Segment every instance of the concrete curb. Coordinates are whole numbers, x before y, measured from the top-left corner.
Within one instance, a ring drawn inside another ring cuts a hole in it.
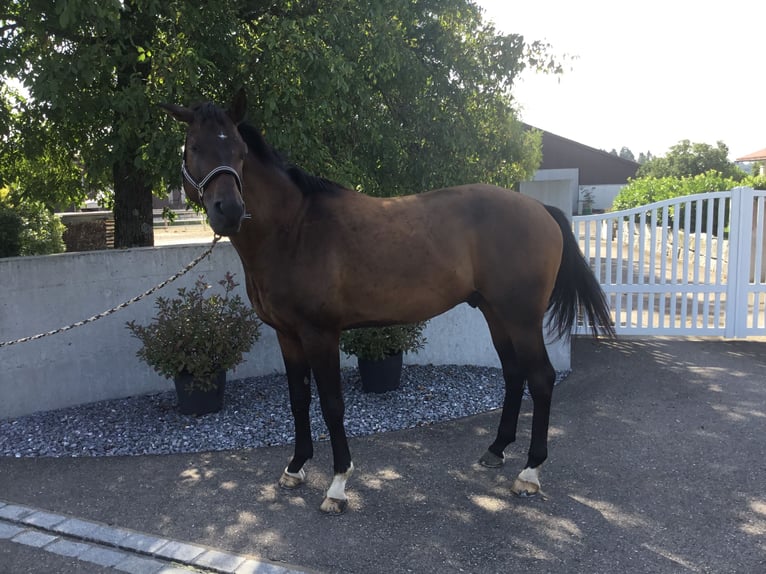
[[[56,554],[73,558],[130,574],[172,574],[192,571],[225,574],[307,574],[307,571],[266,562],[243,555],[234,554],[200,545],[158,537],[119,527],[114,527],[94,521],[84,520],[31,507],[0,500],[0,538]]]

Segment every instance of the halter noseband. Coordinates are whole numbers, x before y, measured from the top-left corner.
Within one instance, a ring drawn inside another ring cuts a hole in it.
[[[184,160],[182,163],[182,174],[185,180],[198,192],[200,203],[203,201],[204,190],[208,183],[216,176],[222,173],[227,173],[233,176],[237,185],[241,197],[243,197],[242,192],[242,184],[240,176],[234,168],[222,165],[213,169],[199,182],[194,179],[188,171]]]

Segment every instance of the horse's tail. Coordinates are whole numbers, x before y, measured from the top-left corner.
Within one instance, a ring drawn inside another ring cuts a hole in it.
[[[546,205],[545,207],[561,228],[563,239],[563,249],[562,258],[549,304],[550,315],[548,321],[548,327],[560,338],[569,336],[579,311],[586,316],[594,337],[601,333],[610,336],[616,336],[605,295],[582,253],[566,216],[559,208]]]

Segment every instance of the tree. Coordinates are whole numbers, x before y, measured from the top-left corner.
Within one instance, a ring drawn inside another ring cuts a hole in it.
[[[181,131],[157,109],[156,103],[210,99],[224,104],[239,85],[248,87],[252,117],[274,146],[290,151],[290,158],[309,170],[381,196],[479,180],[510,186],[532,172],[540,161],[540,134],[524,131],[516,118],[510,89],[521,71],[527,68],[557,73],[562,70],[545,44],[525,42],[520,35],[500,35],[482,19],[481,10],[470,0],[301,1],[209,0],[201,5],[178,0],[70,1],[53,3],[13,0],[0,17],[0,75],[19,78],[30,97],[17,103],[12,136],[29,161],[37,162],[35,172],[49,183],[57,173],[61,185],[35,185],[19,175],[19,158],[0,177],[14,180],[29,194],[39,194],[43,188],[55,190],[49,201],[66,196],[64,182],[78,177],[77,196],[96,189],[113,191],[116,247],[152,244],[151,193],[166,194],[168,185],[177,185]]]
[[[689,177],[703,174],[712,170],[720,173],[726,178],[734,178],[741,179],[746,174],[728,159],[729,148],[720,140],[715,147],[708,144],[700,143],[692,143],[688,140],[682,140],[670,149],[664,157],[655,157],[647,160],[639,169],[637,177],[646,177],[663,178],[667,177],[678,178]]]
[[[624,146],[620,149],[619,157],[625,159],[632,161],[636,161],[634,155],[630,149]]]
[[[151,192],[163,190],[163,176],[169,176],[169,157],[178,150],[157,127],[163,117],[153,104],[163,96],[168,97],[187,69],[158,68],[168,61],[154,62],[150,50],[159,49],[171,38],[179,55],[186,53],[184,63],[195,69],[200,60],[205,58],[204,42],[212,40],[211,34],[220,34],[214,43],[220,63],[230,63],[226,49],[232,44],[227,7],[223,2],[211,3],[206,28],[200,25],[201,15],[190,27],[181,11],[182,3],[136,0],[95,2],[73,0],[55,3],[11,1],[0,23],[0,74],[20,79],[29,96],[19,104],[13,137],[18,142],[15,172],[2,177],[15,182],[26,196],[32,195],[51,202],[43,190],[48,190],[65,202],[82,197],[85,189],[113,190],[115,221],[115,245],[121,247],[153,244]],[[26,161],[35,169],[29,170],[43,180],[40,185],[29,181],[18,168]],[[193,33],[200,50],[189,50],[182,39]],[[231,76],[227,68],[217,80]]]
[[[640,151],[637,162],[642,165],[649,161],[653,159],[653,157],[654,157],[650,151],[645,153]]]

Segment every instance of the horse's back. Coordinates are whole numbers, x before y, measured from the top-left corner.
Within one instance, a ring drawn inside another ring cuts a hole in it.
[[[538,201],[507,189],[478,184],[446,188],[409,196],[385,199],[373,198],[352,192],[335,198],[333,209],[322,210],[333,215],[326,223],[328,232],[333,230],[337,269],[346,297],[365,292],[374,301],[382,321],[386,319],[389,305],[409,308],[407,315],[435,315],[480,293],[486,300],[508,300],[512,293],[527,293],[528,299],[517,301],[522,305],[544,310],[553,287],[561,256],[562,242],[559,226]]]

